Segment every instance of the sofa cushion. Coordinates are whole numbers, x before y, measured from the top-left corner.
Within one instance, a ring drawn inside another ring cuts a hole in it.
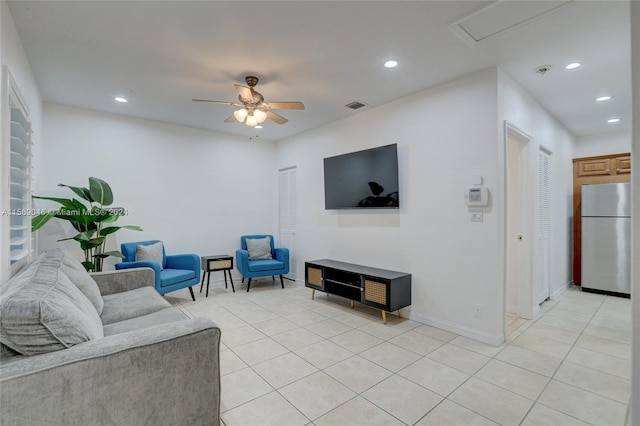
[[[271,250],[271,240],[269,236],[262,238],[247,238],[246,242],[249,260],[272,259]]]
[[[23,355],[32,355],[59,350],[94,339],[103,337],[103,327],[95,308],[91,303],[60,269],[63,253],[56,252],[41,258],[24,271],[15,276],[7,282],[0,300],[0,342]]]
[[[143,287],[137,289],[103,296],[105,306],[101,318],[103,325],[107,325],[156,312],[172,306],[152,287]]]
[[[170,323],[191,318],[178,308],[172,307],[126,320],[109,324],[104,327],[104,332],[105,336],[109,336],[146,328]]]
[[[159,264],[161,271],[164,267],[163,243],[160,241],[153,244],[144,245],[139,243],[136,247],[136,261],[153,261]]]
[[[92,278],[78,259],[58,249],[48,252],[59,251],[63,257],[61,263],[61,269],[75,286],[83,293],[96,309],[98,315],[101,315],[104,307],[104,302],[97,284],[93,278]]]
[[[280,261],[271,259],[269,260],[259,260],[248,262],[248,268],[250,272],[268,271],[275,270],[280,270],[284,268],[284,263]]]
[[[195,270],[173,269],[166,269],[160,272],[161,282],[161,287],[168,286],[177,283],[189,280],[195,277]]]

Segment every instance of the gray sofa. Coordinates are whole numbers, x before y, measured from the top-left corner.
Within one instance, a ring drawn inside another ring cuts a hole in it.
[[[172,306],[154,290],[154,271],[147,268],[88,274],[78,260],[60,250],[52,250],[40,256],[22,271],[0,287],[0,425],[219,425],[220,389],[219,354],[220,330],[210,319],[191,319],[181,310]]]

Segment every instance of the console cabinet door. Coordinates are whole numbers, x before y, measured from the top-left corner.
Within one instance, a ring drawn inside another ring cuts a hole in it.
[[[319,267],[311,265],[307,265],[305,273],[307,286],[324,292],[323,279],[323,269]]]
[[[389,299],[390,295],[389,288],[389,281],[368,277],[363,277],[364,282],[363,303],[369,305],[384,309],[388,309],[389,305]]]

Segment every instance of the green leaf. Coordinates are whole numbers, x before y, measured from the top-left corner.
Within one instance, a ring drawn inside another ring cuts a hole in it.
[[[110,227],[106,227],[101,230],[100,233],[101,236],[104,236],[117,232],[117,231],[122,228],[118,226],[114,226]]]
[[[89,177],[89,188],[91,197],[98,203],[105,206],[113,203],[113,195],[110,186],[104,181],[98,178],[94,177]]]
[[[84,187],[76,187],[64,184],[58,184],[58,186],[62,187],[66,187],[70,189],[76,194],[82,198],[90,202],[94,202],[94,200],[91,196],[89,189],[88,189]]]
[[[79,203],[83,210],[86,207],[79,201],[75,199],[69,199],[54,197],[33,196],[33,198],[38,199],[48,200],[56,202],[60,204],[67,210],[77,210],[78,204]]]
[[[95,266],[93,262],[86,261],[82,261],[84,262],[81,262],[87,272],[90,272],[95,270]]]
[[[107,227],[103,228],[100,232],[100,235],[105,236],[116,232],[121,229],[126,229],[138,231],[143,231],[141,230],[143,229],[138,226],[132,225],[127,225],[123,226],[115,226]]]
[[[96,258],[106,258],[110,256],[118,257],[120,258],[124,258],[124,256],[118,251],[109,251],[111,252],[106,252],[94,255],[93,257]]]
[[[98,237],[100,238],[95,238],[88,240],[77,240],[80,244],[82,250],[88,250],[99,247],[100,246],[104,243],[105,239],[104,237]]]
[[[31,221],[32,227],[32,232],[34,232],[39,229],[47,223],[51,218],[55,216],[55,212],[50,212],[43,214],[33,217]]]

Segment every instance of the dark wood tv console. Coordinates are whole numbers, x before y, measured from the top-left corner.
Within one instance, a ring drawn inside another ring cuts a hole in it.
[[[386,312],[398,311],[398,316],[402,317],[401,309],[411,304],[411,274],[369,267],[326,259],[305,262],[305,286],[312,289],[312,300],[316,290],[350,299],[352,308],[355,301],[381,310],[383,321],[386,325]]]

